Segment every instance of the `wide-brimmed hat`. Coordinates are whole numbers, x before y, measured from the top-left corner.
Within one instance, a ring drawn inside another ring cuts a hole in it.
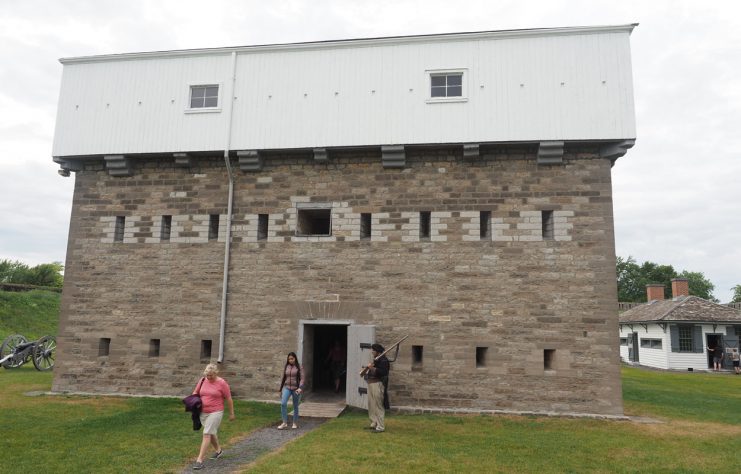
[[[376,352],[380,353],[384,352],[384,348],[382,345],[378,344],[372,344],[371,349]]]

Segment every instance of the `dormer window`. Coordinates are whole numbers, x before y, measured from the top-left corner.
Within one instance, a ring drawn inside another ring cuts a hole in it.
[[[218,107],[219,87],[218,85],[193,85],[190,89],[190,109],[201,109],[208,108],[212,109]]]

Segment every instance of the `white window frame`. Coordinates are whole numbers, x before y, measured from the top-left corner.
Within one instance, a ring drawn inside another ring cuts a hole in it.
[[[197,82],[192,82],[188,83],[186,92],[185,105],[186,103],[185,113],[218,113],[222,111],[223,89],[223,83],[216,81],[201,81]],[[192,89],[195,87],[212,87],[214,86],[218,87],[217,106],[215,107],[207,107],[191,108],[191,99]]]
[[[448,69],[429,69],[425,70],[426,76],[427,90],[428,98],[425,102],[429,104],[444,103],[453,103],[468,102],[468,68],[450,68]],[[432,83],[432,76],[449,75],[455,75],[460,73],[461,77],[461,96],[457,97],[431,97]]]

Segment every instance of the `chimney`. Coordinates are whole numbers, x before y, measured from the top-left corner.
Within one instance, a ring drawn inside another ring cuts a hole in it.
[[[689,296],[688,279],[684,278],[675,278],[671,280],[672,290],[672,297],[676,298],[680,296]]]
[[[658,300],[664,300],[664,290],[665,286],[662,284],[646,284],[647,296],[647,301]]]

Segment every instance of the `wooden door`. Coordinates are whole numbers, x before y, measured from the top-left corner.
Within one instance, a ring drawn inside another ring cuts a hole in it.
[[[369,325],[349,325],[347,335],[347,363],[346,386],[346,400],[348,405],[364,409],[367,409],[367,383],[358,375],[361,369],[371,361],[371,346],[375,341],[375,326]]]

